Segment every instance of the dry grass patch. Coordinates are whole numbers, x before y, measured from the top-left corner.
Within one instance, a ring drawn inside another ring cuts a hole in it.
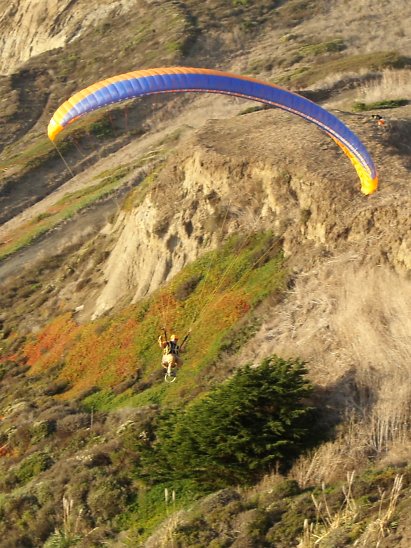
[[[293,466],[289,473],[289,477],[297,481],[300,487],[304,489],[310,486],[321,485],[323,482],[328,484],[334,481],[343,479],[344,475],[349,471],[362,465],[365,463],[364,454],[366,450],[364,439],[364,429],[355,420],[353,415],[340,430],[335,439],[322,444],[316,449],[299,457]]]
[[[396,70],[388,68],[382,71],[380,78],[369,82],[363,83],[358,90],[357,100],[367,104],[376,102],[402,99],[411,100],[411,69]]]
[[[341,56],[324,62],[311,65],[297,67],[281,78],[281,82],[288,83],[301,88],[311,86],[317,82],[336,74],[351,72],[357,72],[362,70],[375,71],[390,67],[395,68],[407,67],[411,61],[395,52],[387,52],[381,51],[371,53]]]
[[[411,407],[411,318],[409,312],[411,308],[411,286],[407,280],[383,268],[363,269],[336,262],[317,270],[314,276],[301,277],[290,293],[288,299],[247,347],[242,359],[257,361],[262,356],[272,352],[284,357],[299,356],[308,363],[312,381],[324,388],[321,397],[329,424],[339,420],[345,423],[336,434],[335,440],[323,445],[315,452],[301,460],[293,469],[293,476],[303,487],[321,481],[333,481],[350,469],[358,469],[368,464],[370,458],[389,462],[404,458],[403,448],[410,444],[411,436],[409,419]]]
[[[312,499],[316,512],[316,518],[312,521],[305,519],[303,534],[297,548],[314,548],[318,546],[338,546],[346,545],[366,547],[374,546],[378,548],[383,538],[390,534],[390,525],[395,513],[403,485],[403,476],[396,474],[389,496],[384,489],[379,491],[378,514],[364,527],[364,509],[355,498],[353,492],[354,472],[348,472],[346,482],[342,487],[343,500],[339,508],[331,506],[325,485],[323,484],[320,496],[312,494]]]

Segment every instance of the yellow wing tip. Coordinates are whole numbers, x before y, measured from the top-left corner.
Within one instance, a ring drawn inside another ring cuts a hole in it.
[[[48,136],[51,141],[54,141],[57,136],[64,128],[53,119],[49,122],[48,129]]]
[[[364,195],[368,195],[372,194],[377,190],[378,186],[378,175],[374,178],[369,177],[365,178],[361,178],[361,191]]]

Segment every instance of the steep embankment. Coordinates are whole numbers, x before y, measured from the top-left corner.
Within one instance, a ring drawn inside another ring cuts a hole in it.
[[[23,0],[15,3],[2,0],[0,4],[0,46],[2,53],[0,64],[0,74],[11,74],[30,58],[46,51],[61,47],[81,36],[90,27],[96,26],[105,19],[118,17],[131,9],[136,0],[105,0],[97,2],[92,2],[85,0],[76,1],[68,0],[59,1],[53,0]]]
[[[319,100],[330,98],[345,110],[353,110],[353,102],[393,98],[381,85],[383,68],[409,67],[410,43],[406,25],[410,2],[394,0],[378,7],[370,0],[327,1],[184,2],[120,1],[90,2],[0,2],[0,40],[10,75],[1,77],[0,202],[2,211],[1,252],[10,251],[15,242],[35,244],[1,265],[0,274],[13,273],[2,285],[0,300],[0,530],[5,547],[69,541],[80,535],[84,545],[140,543],[171,511],[173,515],[147,544],[280,546],[313,545],[321,536],[339,545],[368,545],[388,536],[380,545],[409,546],[409,502],[410,316],[410,107],[379,112],[388,118],[385,127],[376,126],[368,114],[337,113],[366,142],[380,171],[381,189],[374,196],[362,197],[354,169],[338,147],[315,127],[273,109],[235,116],[248,105],[235,99],[208,97],[147,100],[73,126],[67,133],[63,153],[77,175],[72,180],[45,137],[45,128],[54,109],[65,97],[96,80],[140,67],[178,64],[219,67],[277,82]],[[246,362],[257,363],[273,352],[306,360],[323,424],[339,422],[334,438],[295,462],[284,482],[275,474],[249,490],[228,489],[200,502],[190,512],[172,512],[188,505],[198,494],[177,486],[176,505],[164,505],[164,485],[145,485],[138,466],[141,446],[154,441],[157,416],[168,407],[180,407],[225,379]],[[184,333],[194,325],[177,383],[165,385],[155,338],[164,324]],[[322,482],[331,484],[328,516],[316,515],[311,495]],[[405,476],[397,515],[393,514],[397,500],[386,496],[399,470]],[[361,476],[356,486],[345,488],[345,503],[335,482],[356,468]],[[376,99],[359,90],[360,83],[373,83]],[[407,87],[397,86],[394,98],[408,100]],[[360,472],[376,462],[389,470]],[[68,513],[63,527],[60,511],[62,500]],[[247,234],[268,229],[274,233],[257,234],[253,241]],[[313,523],[303,534],[304,517]],[[240,232],[223,247],[228,235]]]
[[[366,393],[373,394],[375,422],[381,424],[394,420],[405,420],[408,397],[411,289],[407,274],[410,268],[411,222],[409,217],[410,197],[408,190],[407,156],[394,153],[401,125],[394,124],[382,134],[367,117],[353,116],[347,121],[366,139],[375,138],[375,154],[380,167],[381,187],[376,195],[367,198],[360,195],[353,167],[335,145],[314,128],[278,112],[259,112],[218,122],[211,122],[188,141],[159,174],[153,190],[147,192],[141,204],[120,214],[111,234],[115,244],[103,271],[104,286],[87,312],[95,317],[115,306],[119,297],[133,296],[135,302],[167,280],[206,249],[214,247],[230,232],[272,228],[281,239],[292,278],[287,296],[281,303],[260,312],[261,330],[231,361],[236,365],[251,361],[257,364],[264,356],[274,353],[289,357],[299,356],[308,361],[312,380],[330,390],[332,408],[349,409],[360,402]],[[405,387],[401,392],[392,393],[392,382]],[[387,148],[394,152],[389,158],[383,154]],[[169,207],[170,202],[179,204],[177,208]]]
[[[296,271],[312,267],[321,255],[330,257],[345,253],[357,256],[357,266],[385,264],[402,273],[409,267],[408,239],[409,219],[405,208],[399,207],[407,198],[405,186],[406,171],[397,157],[385,162],[381,174],[381,193],[366,199],[359,192],[354,170],[349,162],[334,144],[314,128],[278,112],[259,112],[221,122],[211,122],[191,140],[182,145],[182,149],[158,175],[154,190],[148,191],[141,204],[121,214],[111,230],[116,243],[104,271],[106,284],[98,299],[94,313],[98,315],[112,307],[119,295],[134,294],[134,299],[139,299],[179,271],[184,264],[195,259],[202,250],[214,247],[225,233],[252,228],[271,227],[282,237],[285,252]],[[365,138],[374,132],[373,124],[362,125],[368,118],[350,117],[349,123],[360,130],[365,127]],[[396,182],[390,182],[390,173],[395,170]]]
[[[391,298],[399,294],[407,295],[409,290],[404,274],[410,267],[410,251],[406,157],[394,149],[402,118],[382,133],[366,115],[349,115],[346,122],[367,141],[372,139],[377,164],[380,168],[381,186],[378,193],[368,198],[361,195],[355,172],[347,158],[329,138],[314,127],[276,110],[251,113],[226,120],[209,122],[193,136],[187,136],[167,160],[165,151],[161,148],[153,171],[146,167],[147,178],[127,199],[113,223],[108,224],[95,242],[87,242],[80,252],[67,259],[61,273],[53,276],[54,295],[63,310],[83,309],[77,318],[85,322],[130,301],[136,302],[153,291],[206,251],[215,248],[230,233],[271,228],[281,240],[293,280],[293,288],[288,299],[289,307],[273,315],[254,346],[259,348],[258,359],[266,351],[288,352],[288,340],[294,340],[292,351],[308,359],[315,355],[320,378],[323,371],[335,371],[325,383],[335,379],[358,361],[347,358],[346,335],[338,336],[330,347],[333,303],[353,294],[354,282],[357,291],[383,283],[376,274],[391,269]],[[123,155],[128,161],[145,151],[143,141],[128,145]],[[304,301],[302,297],[311,292],[320,293],[330,288],[330,295]],[[127,181],[139,181],[138,168],[127,167]],[[332,364],[336,353],[341,355],[342,369],[338,371]],[[386,318],[384,310],[386,299],[372,305]],[[34,324],[29,318],[42,315],[36,308],[25,320],[27,327]],[[339,318],[344,317],[344,329],[352,323],[349,315],[339,311]],[[379,334],[388,326],[382,318],[376,329]],[[83,185],[92,180],[90,175],[72,184]],[[245,361],[256,352],[251,345],[245,356]],[[383,155],[389,146],[393,154],[388,158]],[[364,336],[371,333],[371,329],[360,329]],[[388,322],[394,321],[395,314],[390,313]],[[373,361],[371,346],[368,361]],[[362,348],[366,340],[359,339]]]

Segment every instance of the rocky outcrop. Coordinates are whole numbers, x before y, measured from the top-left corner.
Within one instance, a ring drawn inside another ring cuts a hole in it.
[[[411,221],[403,202],[409,200],[399,185],[397,193],[381,190],[378,194],[368,198],[361,195],[355,173],[349,161],[327,137],[311,126],[278,112],[260,112],[227,121],[212,121],[192,139],[185,143],[163,169],[141,203],[121,213],[111,231],[116,244],[104,268],[105,285],[96,302],[94,313],[95,317],[112,308],[122,297],[129,296],[135,301],[148,294],[175,275],[183,266],[215,246],[231,232],[271,229],[282,239],[284,251],[295,271],[306,270],[320,259],[343,253],[355,254],[358,264],[378,265],[385,264],[403,273],[409,268]]]
[[[135,4],[137,0],[101,0],[97,2],[88,0],[15,0],[11,2],[7,0],[0,0],[0,49],[1,53],[0,64],[0,74],[11,74],[26,61],[36,55],[55,48],[61,47],[80,36],[89,27],[97,25],[106,18],[117,16],[127,11]]]

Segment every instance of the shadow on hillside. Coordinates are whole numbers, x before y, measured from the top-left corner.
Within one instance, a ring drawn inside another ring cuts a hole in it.
[[[398,154],[404,157],[406,169],[411,169],[411,120],[407,119],[399,119],[390,121],[388,129],[384,137],[384,142],[394,150]]]
[[[318,410],[318,428],[322,439],[332,437],[334,431],[336,427],[347,419],[353,413],[358,413],[362,416],[368,415],[375,404],[377,399],[377,394],[368,386],[360,384],[357,379],[355,369],[351,368],[333,384],[326,387],[315,386],[312,398],[312,403]]]

